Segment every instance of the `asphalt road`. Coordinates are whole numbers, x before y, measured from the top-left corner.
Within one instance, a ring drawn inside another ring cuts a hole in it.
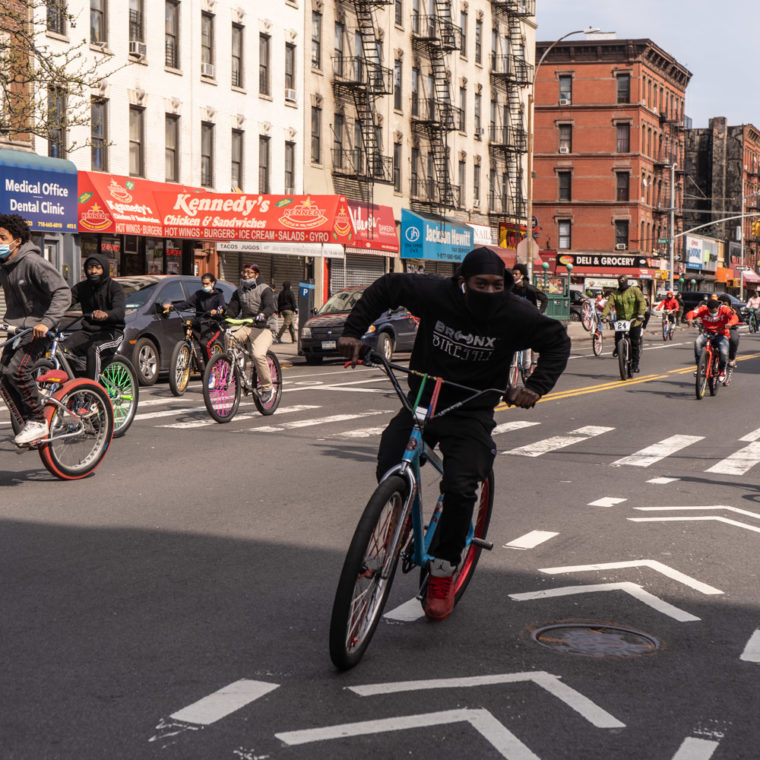
[[[757,717],[760,670],[760,422],[755,413],[760,365],[760,337],[744,335],[734,384],[698,402],[693,392],[691,333],[681,332],[665,347],[651,329],[638,377],[622,384],[610,356],[592,357],[588,343],[578,343],[561,383],[533,410],[497,410],[496,506],[489,535],[496,548],[483,556],[472,584],[451,618],[439,625],[427,622],[414,602],[416,574],[399,575],[375,638],[359,667],[342,675],[333,670],[327,652],[328,621],[335,585],[354,526],[372,489],[377,436],[398,403],[380,374],[372,369],[343,370],[339,363],[286,368],[283,404],[275,415],[264,419],[247,403],[231,424],[217,425],[206,415],[196,380],[184,398],[173,399],[165,384],[144,390],[137,420],[90,479],[69,484],[52,480],[35,454],[15,451],[4,411],[0,414],[0,545],[3,675],[0,685],[0,759],[94,759],[238,760],[338,758],[452,758],[680,760],[735,760],[760,758]]]

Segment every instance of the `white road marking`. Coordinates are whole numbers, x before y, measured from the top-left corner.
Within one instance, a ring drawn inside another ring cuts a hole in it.
[[[619,582],[617,583],[609,583],[569,586],[524,593],[510,594],[510,598],[516,601],[529,601],[548,598],[598,592],[619,591],[624,591],[648,606],[680,622],[693,622],[701,619],[666,602],[658,597],[643,589],[640,585],[629,582]]]
[[[614,430],[612,427],[587,426],[575,430],[564,436],[555,436],[530,444],[500,453],[504,454],[533,457],[537,457],[551,451],[566,447],[586,440],[592,437]]]
[[[337,422],[343,422],[379,414],[389,414],[389,410],[369,410],[371,411],[351,414],[340,414],[319,418],[315,418],[290,422],[277,427],[258,427],[249,429],[250,432],[274,432],[289,429],[296,429]]]
[[[425,616],[418,599],[413,598],[383,615],[384,618],[399,622],[414,622]]]
[[[507,760],[540,760],[537,756],[488,711],[484,709],[460,709],[453,710],[350,723],[312,729],[275,734],[276,738],[288,745],[296,745],[314,742],[383,733],[463,722],[468,722]]]
[[[278,688],[279,684],[270,683],[246,679],[242,679],[228,685],[192,704],[174,713],[170,717],[175,720],[202,725],[209,725],[221,719]]]
[[[745,646],[744,650],[740,657],[740,660],[750,662],[760,662],[760,629],[755,630]]]
[[[718,511],[725,510],[739,514],[755,518],[760,520],[760,514],[747,510],[731,506],[721,505],[711,505],[707,506],[670,506],[664,507],[660,506],[646,507],[636,507],[635,511],[677,511],[714,510]]]
[[[760,427],[759,429],[754,430],[740,438],[739,441],[746,442],[752,442],[760,440]]]
[[[527,549],[531,549],[560,534],[559,533],[547,531],[533,530],[526,534],[505,544],[503,548]]]
[[[496,435],[541,424],[540,422],[530,421],[521,421],[513,421],[502,423],[496,426],[491,433],[491,435]]]
[[[532,683],[544,689],[567,705],[597,728],[625,728],[624,724],[597,705],[587,697],[561,681],[559,676],[543,671],[528,671],[530,672],[507,673],[469,677],[405,681],[353,686],[347,688],[360,696],[373,696],[415,691],[453,688],[457,689],[479,687],[513,683]]]
[[[380,427],[375,427],[346,431],[342,433],[331,434],[328,438],[346,438],[350,439],[359,438],[370,438],[381,434],[385,430],[385,426]]]
[[[719,522],[751,531],[760,533],[760,528],[755,526],[749,525],[741,522],[718,516],[701,516],[697,517],[672,517],[650,518],[626,518],[630,521],[637,522],[674,522],[681,521],[708,522],[710,521]]]
[[[283,384],[283,392],[291,392],[307,390],[336,390],[349,389],[353,386],[361,385],[365,384],[382,382],[385,375],[380,375],[376,377],[355,381],[351,381],[343,383],[332,383],[328,384],[320,383],[313,383],[308,385],[290,386]],[[390,390],[386,388],[385,391]]]
[[[647,483],[654,484],[663,485],[679,481],[681,478],[663,477],[658,477],[646,481]]]
[[[590,571],[647,567],[680,583],[688,586],[706,595],[715,595],[724,594],[721,590],[699,581],[656,560],[644,559],[638,560],[584,565],[557,567],[540,569],[541,572],[549,575]]]
[[[152,419],[182,414],[202,412],[207,412],[205,405],[204,406],[188,407],[184,407],[178,406],[172,409],[155,412],[141,413],[135,414],[134,421]]]
[[[627,498],[609,497],[604,497],[588,504],[588,506],[607,507],[612,507],[620,503],[627,501]]]
[[[187,397],[183,400],[172,396],[173,397],[157,398],[152,398],[144,400],[140,397],[138,406],[141,408],[148,406],[155,406],[163,404],[169,404],[174,403],[179,408],[183,408],[180,406],[184,403],[190,403],[196,400],[191,397]]]
[[[162,425],[156,425],[156,427],[179,429],[189,429],[220,424],[210,418],[205,418],[196,421],[184,422]],[[322,408],[318,405],[292,405],[294,406],[279,407],[275,414],[280,415],[288,413],[294,413]],[[257,414],[244,414],[236,415],[233,419],[235,422],[248,420],[257,418]],[[205,405],[202,409],[206,410]]]
[[[688,737],[683,742],[673,758],[673,760],[709,760],[719,745],[720,742],[693,737]]]
[[[706,472],[723,474],[738,475],[743,475],[760,462],[760,441],[755,440],[743,448],[737,451],[706,470]]]
[[[612,466],[627,466],[647,467],[682,449],[699,441],[703,440],[704,436],[675,435],[632,454],[626,457],[619,459],[612,463]]]

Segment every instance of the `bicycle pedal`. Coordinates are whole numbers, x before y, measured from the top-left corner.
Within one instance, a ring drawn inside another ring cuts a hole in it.
[[[471,543],[480,548],[490,551],[493,549],[494,545],[493,543],[480,538],[474,537],[471,542]]]

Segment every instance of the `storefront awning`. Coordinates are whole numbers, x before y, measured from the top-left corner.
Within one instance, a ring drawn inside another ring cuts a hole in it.
[[[44,157],[26,151],[6,149],[0,149],[0,213],[18,214],[26,220],[33,231],[77,233],[77,168],[71,161]]]
[[[316,257],[318,256],[335,259],[344,259],[344,246],[336,244],[304,243],[297,244],[291,243],[267,243],[252,241],[221,241],[216,244],[217,252],[234,251],[245,253],[251,253]]]
[[[402,236],[401,245],[401,259],[422,259],[459,263],[472,248],[473,232],[471,228],[438,216],[415,213],[402,208],[401,225]]]
[[[347,253],[371,253],[394,257],[398,256],[399,248],[399,243],[393,211],[391,207],[365,203],[348,199],[348,207],[356,235]]]
[[[239,193],[183,192],[183,191],[155,193],[159,211],[159,220],[167,237],[215,240],[239,240],[275,243],[321,243],[352,244],[356,237],[345,197],[337,195],[266,195]]]
[[[750,270],[745,270],[741,272],[742,278],[745,282],[756,283],[760,283],[760,276],[754,272]]]

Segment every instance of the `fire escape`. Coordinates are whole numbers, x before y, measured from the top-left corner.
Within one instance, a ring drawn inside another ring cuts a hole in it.
[[[506,19],[508,34],[505,41],[498,37],[499,46],[503,44],[506,50],[502,51],[500,47],[492,51],[490,73],[494,93],[493,100],[497,102],[500,91],[505,94],[506,104],[489,127],[489,149],[493,169],[498,161],[503,165],[501,187],[493,187],[489,201],[489,214],[519,223],[526,221],[527,206],[523,188],[523,157],[527,155],[528,145],[521,94],[524,88],[532,84],[534,67],[525,60],[525,48],[522,23],[524,19],[535,15],[535,0],[492,0],[494,16]],[[499,172],[493,171],[497,184]]]
[[[461,29],[451,21],[451,0],[435,0],[431,5],[432,15],[415,14],[412,19],[412,42],[416,53],[427,58],[430,64],[429,85],[422,98],[413,93],[411,121],[415,136],[426,140],[429,147],[427,181],[422,185],[423,193],[412,188],[412,208],[426,210],[443,215],[447,209],[457,208],[460,204],[460,188],[452,183],[448,134],[458,128],[462,111],[452,104],[447,56],[461,47]]]
[[[342,0],[353,8],[357,25],[353,55],[337,55],[333,57],[333,88],[337,103],[348,101],[354,103],[355,115],[353,147],[343,148],[344,134],[335,137],[337,146],[333,150],[333,177],[350,181],[341,190],[346,194],[368,203],[373,202],[373,188],[375,183],[392,184],[392,157],[383,155],[382,148],[381,126],[377,118],[379,100],[393,92],[392,69],[382,66],[381,53],[382,47],[374,17],[375,8],[394,4],[391,0]]]
[[[661,142],[657,149],[654,164],[654,174],[659,192],[653,207],[653,220],[659,232],[657,239],[669,238],[670,207],[672,202],[675,207],[673,236],[683,230],[683,207],[673,195],[683,184],[685,154],[684,145],[684,116],[672,111],[669,113],[661,112],[659,118],[661,133]],[[676,241],[676,260],[682,259],[682,239]],[[671,180],[670,166],[675,162],[677,167],[674,173],[674,187],[670,188]]]

